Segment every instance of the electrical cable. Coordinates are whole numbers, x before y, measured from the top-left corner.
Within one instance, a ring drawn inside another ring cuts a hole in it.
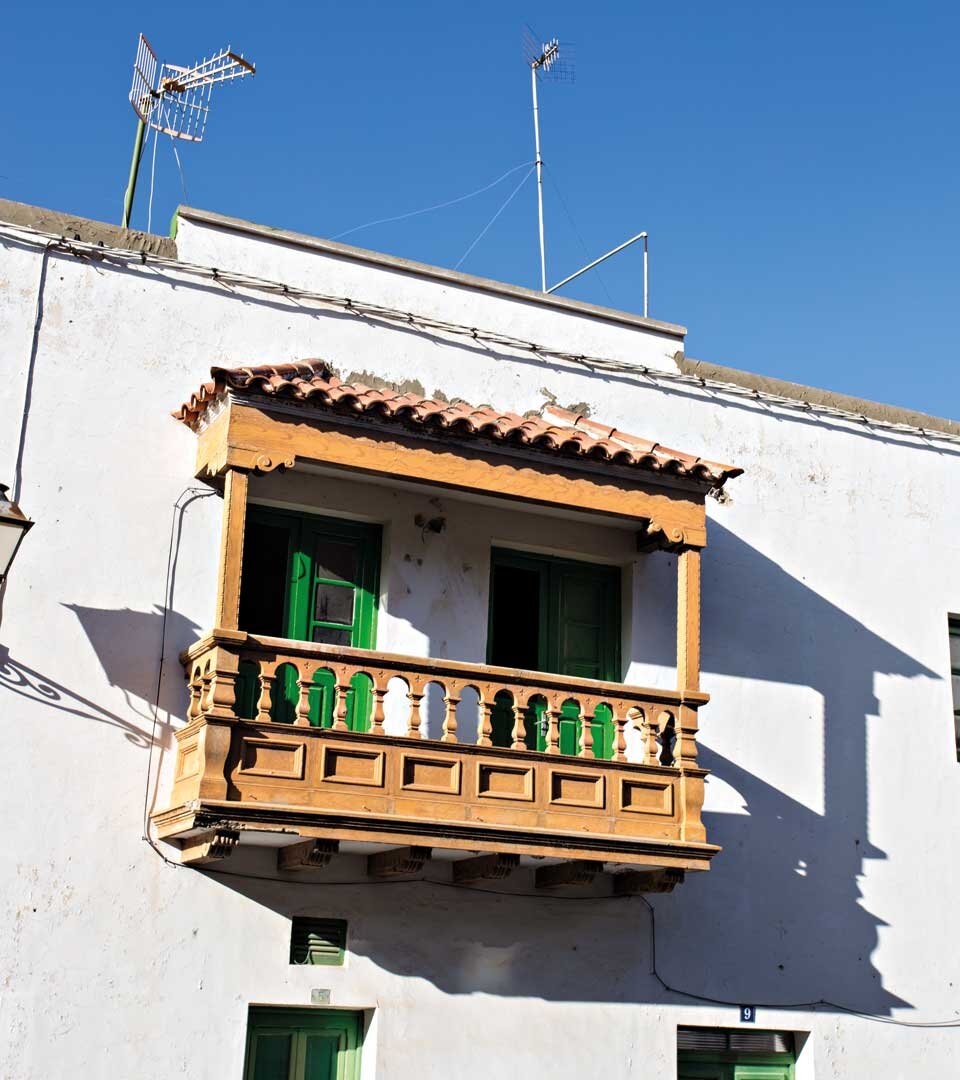
[[[50,252],[58,245],[52,240],[43,245],[36,295],[30,352],[25,381],[24,397],[21,415],[17,454],[14,470],[12,490],[12,502],[18,503],[21,495],[23,467],[26,444],[28,422],[32,400],[34,378],[39,345],[39,339],[43,316],[43,300]]]
[[[173,135],[170,135],[171,144],[176,161],[178,169],[183,196],[186,201],[188,199],[184,172],[176,144],[176,140]]]
[[[178,558],[184,511],[194,500],[217,494],[211,489],[189,486],[180,493],[173,505],[169,537],[160,636],[160,642],[152,725],[149,746],[143,808],[143,838],[164,861],[171,865],[180,865],[168,859],[158,847],[150,835],[149,820],[149,799],[153,770],[152,766],[159,716],[165,653],[168,614],[172,607],[176,562]],[[180,501],[189,496],[185,502]]]
[[[590,262],[592,258],[589,252],[561,190],[551,167],[545,170],[549,180],[553,186],[573,230],[578,240],[585,259]],[[616,306],[607,286],[599,268],[595,268],[596,276],[612,309]],[[544,167],[548,163],[544,162]]]
[[[805,415],[848,422],[869,433],[890,432],[923,439],[932,449],[945,450],[938,443],[960,446],[960,434],[922,427],[912,423],[886,420],[825,403],[816,403],[707,377],[565,350],[513,337],[509,335],[333,294],[326,294],[243,273],[225,271],[164,256],[72,240],[30,227],[0,223],[0,231],[25,244],[41,247],[43,239],[52,241],[51,250],[131,271],[147,267],[213,281],[227,289],[237,288],[261,292],[293,302],[303,301],[363,318],[411,327],[427,333],[443,333],[545,359],[564,362],[589,371],[605,372],[667,385],[676,385],[759,404],[797,411]]]
[[[822,998],[808,1001],[788,1003],[775,1003],[759,1001],[750,998],[751,1007],[773,1010],[807,1010],[826,1008],[852,1015],[868,1021],[910,1028],[931,1029],[941,1029],[960,1028],[960,1019],[937,1021],[906,1021],[862,1011]],[[650,914],[651,973],[662,988],[669,993],[709,1004],[741,1008],[745,1002],[724,999],[680,989],[671,985],[661,976],[657,967],[656,948],[656,919],[654,906],[641,894],[639,898],[647,908]]]
[[[372,221],[354,227],[334,235],[331,239],[335,241],[358,231],[378,225],[400,221],[458,204],[481,194],[495,187],[510,175],[531,164],[530,162],[525,162],[513,167],[492,182],[477,190],[454,199],[421,209],[398,215]]]
[[[458,269],[487,232],[506,209],[533,173],[535,166],[528,171],[470,245],[454,266],[454,269]]]

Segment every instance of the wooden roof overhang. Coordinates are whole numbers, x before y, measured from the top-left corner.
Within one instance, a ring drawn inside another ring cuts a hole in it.
[[[405,482],[556,510],[592,515],[637,526],[640,549],[702,548],[706,543],[705,496],[741,471],[670,450],[555,408],[532,418],[343,384],[316,361],[282,368],[214,370],[214,379],[174,415],[198,433],[197,477],[216,484],[229,470],[258,474],[305,465],[354,473],[380,480]],[[303,372],[298,381],[287,368]]]

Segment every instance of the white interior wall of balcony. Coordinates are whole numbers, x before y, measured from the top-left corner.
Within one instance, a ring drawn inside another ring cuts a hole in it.
[[[951,1015],[960,978],[954,923],[960,873],[954,853],[960,786],[954,750],[945,612],[960,610],[960,523],[956,456],[911,440],[696,391],[670,393],[641,379],[613,379],[490,354],[251,300],[164,274],[115,271],[55,256],[49,265],[24,462],[22,506],[38,522],[22,547],[5,595],[0,633],[5,659],[0,726],[7,766],[0,787],[3,1020],[0,1024],[0,1075],[100,1076],[177,1075],[209,1080],[240,1076],[247,1002],[309,1003],[311,987],[329,987],[335,1005],[377,1007],[380,1080],[457,1074],[467,1080],[510,1070],[534,1077],[548,1058],[554,1080],[597,1075],[671,1076],[677,1023],[736,1025],[736,1010],[692,1004],[662,992],[651,979],[647,914],[638,901],[592,904],[502,899],[412,885],[311,890],[212,877],[164,866],[140,838],[171,506],[193,475],[195,440],[168,415],[214,363],[264,362],[321,354],[335,364],[522,411],[542,404],[541,387],[615,425],[745,468],[726,505],[712,505],[704,563],[703,686],[714,698],[702,715],[701,745],[715,776],[708,783],[706,827],[725,849],[709,872],[658,904],[658,965],[674,985],[752,1001],[823,996],[908,1019]],[[909,1031],[829,1013],[760,1011],[759,1025],[808,1030],[817,1080],[956,1071],[955,1031]],[[161,691],[161,745],[166,760],[187,699],[177,653],[213,623],[220,501],[207,497],[185,510]],[[14,461],[34,318],[40,254],[0,245],[0,452],[6,469]],[[181,256],[279,277],[296,261],[315,287],[340,288],[335,261],[247,238],[201,231],[181,222]],[[286,964],[290,913],[349,917],[352,953],[344,969],[293,969]],[[562,343],[594,335],[594,351],[651,357],[673,346],[640,330],[612,329],[588,317],[538,311],[547,340]],[[388,275],[375,299],[420,297],[446,311],[451,289]],[[527,333],[526,305],[497,300],[504,329]],[[493,302],[472,293],[456,300],[488,322]],[[842,357],[844,344],[825,336],[823,347]],[[904,367],[923,361],[920,338]]]
[[[619,566],[622,580],[621,677],[631,685],[672,690],[676,683],[675,647],[676,635],[676,557],[666,553],[637,554],[636,530],[540,513],[519,506],[357,480],[351,477],[320,475],[299,468],[285,474],[275,473],[251,479],[251,503],[380,523],[384,528],[376,647],[381,651],[485,664],[487,657],[491,548],[501,547]],[[443,517],[444,531],[432,534],[415,521]]]

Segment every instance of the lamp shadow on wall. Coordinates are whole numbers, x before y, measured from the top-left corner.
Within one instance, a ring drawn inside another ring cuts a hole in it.
[[[12,656],[6,646],[0,645],[0,691],[4,691],[37,703],[58,712],[67,714],[81,720],[92,721],[117,729],[134,746],[145,748],[149,746],[150,738],[147,730],[107,709],[42,673],[22,663]]]
[[[703,667],[708,689],[711,675],[811,689],[822,699],[822,732],[813,718],[806,737],[822,738],[822,814],[742,766],[709,742],[702,744],[702,763],[741,797],[744,813],[705,813],[708,838],[724,847],[708,873],[692,875],[673,894],[652,899],[657,913],[657,963],[662,978],[682,991],[759,1006],[823,1000],[879,1016],[910,1004],[886,987],[873,958],[883,921],[862,906],[858,881],[867,861],[887,858],[868,838],[867,723],[880,712],[874,685],[877,676],[940,677],[715,522],[704,566]],[[216,880],[281,914],[344,917],[351,922],[350,950],[395,974],[426,979],[446,993],[486,993],[567,1001],[697,1004],[668,994],[652,980],[649,917],[641,902],[492,896],[420,883],[324,887],[321,874],[314,888],[255,882],[225,874]],[[639,660],[674,666],[672,636],[662,633],[646,640]],[[743,720],[747,731],[789,722],[787,709]],[[789,761],[798,734],[785,727],[779,740],[765,740]],[[670,558],[659,555],[659,572],[674,573]],[[712,705],[701,718],[709,735]],[[533,883],[517,873],[517,891]],[[265,856],[256,874],[271,873]]]
[[[72,689],[59,673],[37,671],[12,656],[7,648],[0,644],[0,692],[4,690],[79,719],[97,722],[120,731],[131,744],[148,749],[154,728],[154,707],[157,703],[156,744],[167,745],[172,737],[171,717],[184,717],[188,694],[176,654],[197,638],[199,626],[176,611],[168,611],[165,635],[165,660],[158,693],[158,670],[164,611],[158,604],[154,611],[94,608],[73,604],[64,604],[77,618],[110,685],[122,691],[130,716],[122,716]],[[77,677],[86,687],[98,681],[82,673]]]

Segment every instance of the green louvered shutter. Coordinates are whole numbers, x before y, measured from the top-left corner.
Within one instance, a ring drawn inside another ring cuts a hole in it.
[[[347,922],[343,920],[295,917],[292,921],[290,956],[290,963],[300,965],[321,965],[334,966],[343,964],[346,945]]]

